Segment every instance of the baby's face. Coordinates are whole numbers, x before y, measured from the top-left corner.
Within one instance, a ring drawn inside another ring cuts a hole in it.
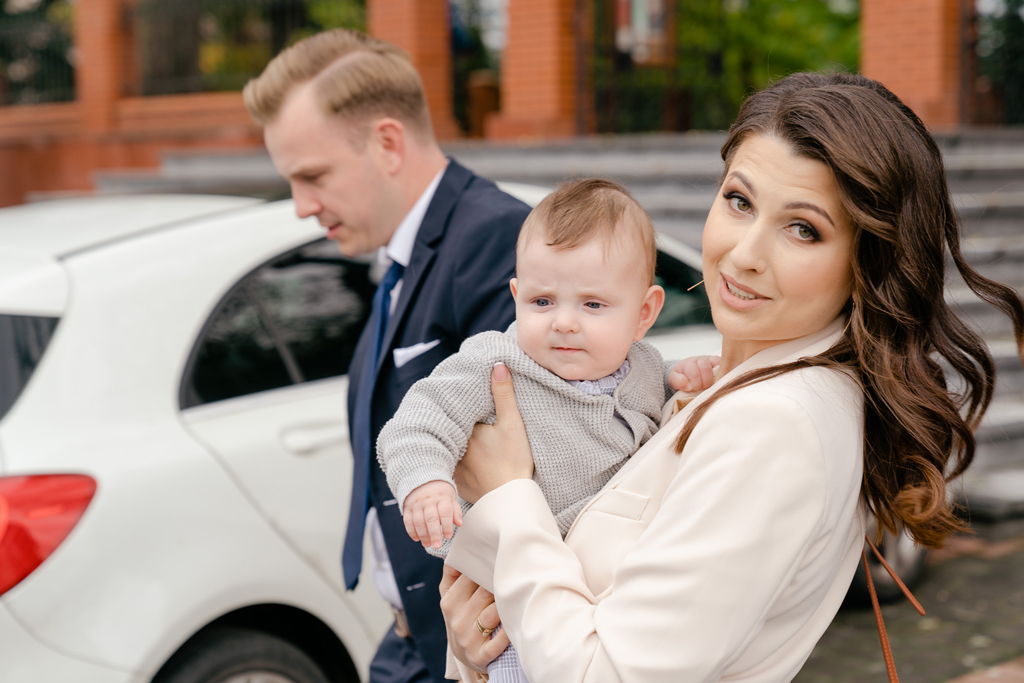
[[[536,235],[521,248],[517,260],[517,276],[510,284],[516,303],[518,344],[538,364],[564,379],[597,379],[613,373],[623,362],[633,341],[641,339],[659,314],[664,297],[661,287],[649,286],[645,264],[639,246],[614,244],[609,250],[601,240],[592,240],[572,249],[558,249],[546,245],[542,235]]]

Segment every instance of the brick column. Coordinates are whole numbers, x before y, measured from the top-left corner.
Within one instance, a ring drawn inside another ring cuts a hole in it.
[[[486,126],[486,138],[542,137],[562,137],[577,134],[577,69],[575,12],[576,0],[512,0],[507,4],[508,22],[506,45],[502,58],[501,112],[489,119]]]
[[[398,46],[409,54],[422,79],[435,134],[440,139],[450,139],[458,136],[458,128],[453,117],[452,90],[452,66],[450,24],[447,0],[367,0],[367,20],[368,32],[375,37]]]
[[[122,28],[122,0],[76,0],[74,11],[74,29],[73,38],[77,54],[75,74],[77,99],[81,107],[83,128],[90,133],[104,133],[113,129],[115,121],[115,103],[121,97],[126,59],[125,33]]]
[[[953,128],[966,122],[963,101],[964,70],[970,67],[964,63],[961,28],[965,11],[962,0],[861,0],[861,73],[882,82],[915,111],[930,128],[940,130]]]

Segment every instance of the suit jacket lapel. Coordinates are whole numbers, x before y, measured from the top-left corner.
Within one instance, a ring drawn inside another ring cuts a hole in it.
[[[472,178],[471,172],[453,160],[449,160],[448,165],[429,205],[417,234],[410,262],[404,273],[400,294],[393,313],[389,318],[382,345],[381,362],[391,351],[394,341],[396,330],[408,311],[410,303],[414,298],[435,256],[437,246],[445,234],[451,214],[459,197]]]

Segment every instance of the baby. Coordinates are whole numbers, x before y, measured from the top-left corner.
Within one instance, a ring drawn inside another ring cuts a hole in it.
[[[588,179],[565,184],[543,200],[528,216],[518,238],[516,276],[509,283],[516,305],[516,320],[506,332],[485,332],[467,339],[459,350],[409,390],[394,417],[384,427],[377,441],[378,457],[402,512],[407,532],[433,554],[444,556],[462,513],[451,476],[476,422],[493,422],[494,408],[490,390],[490,370],[499,361],[509,367],[535,461],[535,479],[541,488],[564,535],[582,508],[642,444],[656,432],[666,399],[665,368],[659,353],[642,339],[661,311],[665,294],[653,281],[656,257],[655,234],[648,215],[623,187],[606,180]],[[519,680],[514,673],[519,663],[511,647],[489,666],[492,681]]]

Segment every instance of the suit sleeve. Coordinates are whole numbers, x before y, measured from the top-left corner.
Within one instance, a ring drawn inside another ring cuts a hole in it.
[[[538,488],[531,480],[515,480],[485,495],[466,516],[448,562],[494,593],[502,621],[516,645],[530,681],[656,683],[714,681],[765,623],[765,615],[784,586],[791,581],[822,519],[828,493],[822,452],[816,429],[805,412],[787,397],[769,392],[738,392],[720,400],[703,418],[694,432],[654,517],[616,567],[611,587],[598,597],[588,586],[580,560],[563,540]],[[645,457],[643,448],[633,458]]]
[[[416,382],[406,394],[394,416],[383,427],[377,441],[378,460],[401,510],[407,495],[420,484],[435,480],[446,481],[454,486],[452,475],[456,464],[465,452],[470,434],[475,424],[494,412],[489,381],[489,367],[478,340],[469,339],[460,351],[441,362],[430,375]]]

